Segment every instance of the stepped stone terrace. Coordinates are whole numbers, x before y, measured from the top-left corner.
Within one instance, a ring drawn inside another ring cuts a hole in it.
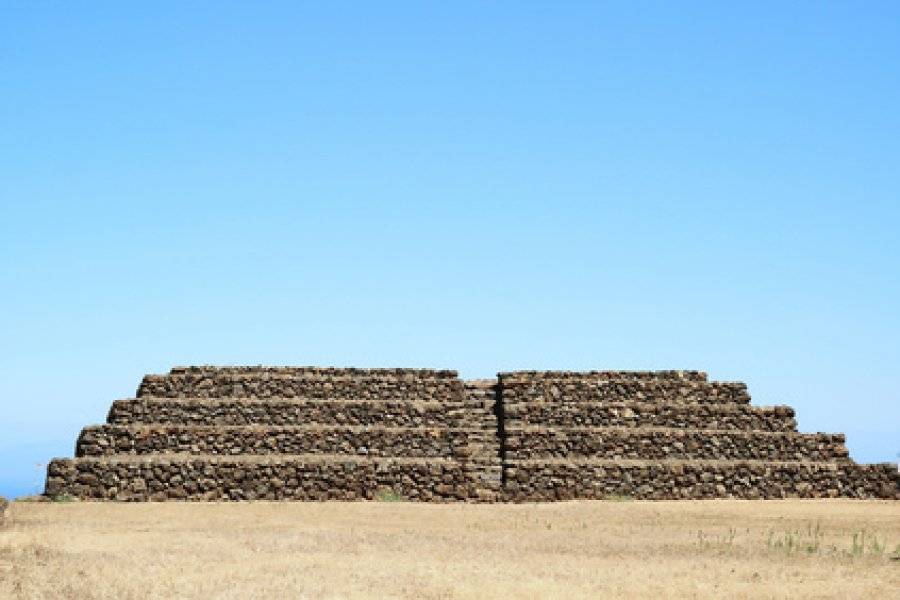
[[[54,459],[48,467],[45,494],[96,500],[353,500],[378,498],[383,494],[419,501],[519,502],[618,497],[653,499],[828,497],[900,499],[900,477],[894,464],[860,465],[850,459],[842,434],[798,433],[794,411],[788,406],[754,406],[744,383],[712,381],[701,371],[519,371],[499,374],[496,379],[464,381],[452,370],[289,367],[203,367],[175,367],[166,375],[145,375],[134,398],[113,401],[106,424],[86,427],[77,440],[74,459]]]

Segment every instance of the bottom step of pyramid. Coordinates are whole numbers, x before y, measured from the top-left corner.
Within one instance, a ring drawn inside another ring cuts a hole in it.
[[[584,460],[546,459],[509,461],[501,479],[500,465],[442,459],[383,458],[325,455],[212,456],[172,454],[168,455],[89,457],[53,460],[49,466],[46,493],[52,497],[66,495],[82,499],[131,501],[162,500],[352,500],[375,499],[388,492],[393,497],[422,501],[512,501],[517,502],[617,498],[649,499],[762,498],[815,498],[832,497],[900,499],[900,477],[894,464],[863,465],[819,462],[632,460]]]
[[[468,464],[446,459],[373,458],[349,456],[315,455],[239,456],[183,455],[121,456],[54,459],[48,467],[46,494],[52,497],[64,495],[82,499],[130,501],[197,500],[350,500],[375,499],[387,492],[391,497],[422,501],[497,501],[500,487],[500,465]]]
[[[519,502],[575,499],[632,498],[636,499],[771,498],[813,498],[834,497],[900,499],[900,475],[895,465],[889,463],[869,465],[816,462],[726,461],[688,461],[594,460],[538,459],[509,462],[505,471],[504,499]]]

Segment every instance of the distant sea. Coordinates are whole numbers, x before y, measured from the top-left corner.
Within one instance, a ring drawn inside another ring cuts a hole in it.
[[[10,480],[2,480],[0,483],[0,495],[9,499],[14,499],[23,496],[39,494],[43,492],[43,481],[38,485],[31,481],[26,482]]]

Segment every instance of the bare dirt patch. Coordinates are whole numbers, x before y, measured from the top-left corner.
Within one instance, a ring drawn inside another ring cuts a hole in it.
[[[439,505],[398,502],[340,503],[122,504],[86,503],[12,503],[0,536],[0,598],[306,598],[713,597],[806,598],[891,597],[900,586],[900,501],[714,501],[687,502],[578,502],[520,505]]]

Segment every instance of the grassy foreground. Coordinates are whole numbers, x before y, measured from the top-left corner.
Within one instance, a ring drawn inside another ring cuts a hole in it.
[[[785,598],[808,597],[894,597],[900,585],[900,501],[723,501],[683,502],[576,502],[536,505],[432,505],[397,502],[196,504],[11,503],[0,536],[0,598],[385,598],[736,597]]]

